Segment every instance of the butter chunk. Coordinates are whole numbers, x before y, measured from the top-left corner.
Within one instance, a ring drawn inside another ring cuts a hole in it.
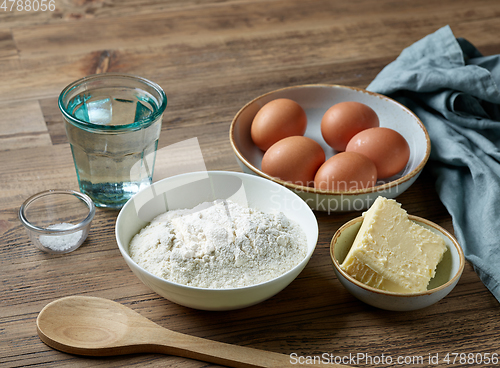
[[[378,197],[369,209],[363,215],[363,222],[350,250],[341,266],[343,270],[359,281],[373,287],[387,291],[404,293],[421,292],[426,290],[430,280],[434,277],[436,268],[447,249],[442,237],[415,223],[409,219],[406,211],[395,200]]]

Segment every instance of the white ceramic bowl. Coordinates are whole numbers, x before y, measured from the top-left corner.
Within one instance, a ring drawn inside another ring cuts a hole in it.
[[[206,310],[232,310],[254,305],[271,297],[279,292],[292,282],[307,264],[315,249],[318,237],[318,224],[314,214],[301,198],[286,188],[268,180],[255,176],[242,173],[221,171],[209,171],[184,174],[163,179],[138,193],[127,202],[118,215],[115,230],[118,247],[126,262],[136,276],[149,288],[170,301],[192,308]],[[213,201],[217,199],[229,199],[243,206],[254,208],[267,213],[282,212],[291,220],[299,224],[306,234],[308,248],[306,257],[291,270],[272,280],[251,286],[229,289],[210,289],[187,286],[171,282],[156,276],[145,270],[132,260],[128,252],[128,245],[133,236],[156,216],[168,210],[192,208],[201,203]]]
[[[403,192],[416,180],[428,159],[430,152],[430,141],[427,131],[417,116],[408,109],[394,100],[382,95],[357,88],[335,85],[303,85],[281,89],[259,96],[247,104],[235,115],[230,128],[230,141],[238,163],[244,172],[260,176],[271,180],[295,191],[309,206],[315,210],[327,212],[360,211],[369,208],[375,199],[380,195],[393,199]],[[300,104],[307,114],[308,124],[305,135],[317,141],[323,147],[327,159],[337,152],[328,146],[322,137],[320,129],[322,115],[334,104],[345,101],[355,101],[363,103],[374,109],[380,119],[380,126],[393,129],[403,135],[410,147],[410,157],[407,165],[399,174],[378,182],[376,187],[344,192],[324,191],[304,186],[295,185],[270,176],[261,171],[261,164],[263,153],[251,140],[250,129],[254,117],[261,107],[270,101],[280,98],[289,98]]]
[[[437,234],[443,238],[448,249],[436,270],[436,275],[430,282],[427,291],[418,293],[401,293],[389,292],[368,286],[358,281],[344,271],[340,267],[348,253],[361,226],[364,217],[358,217],[348,222],[338,229],[331,241],[330,253],[335,273],[338,279],[345,288],[358,299],[373,306],[383,309],[395,311],[407,311],[419,309],[429,306],[439,301],[451,292],[459,280],[464,269],[465,261],[463,251],[454,237],[448,232],[438,225],[420,217],[408,215],[411,220]]]

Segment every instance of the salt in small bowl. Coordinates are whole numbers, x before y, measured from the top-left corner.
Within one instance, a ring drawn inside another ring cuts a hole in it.
[[[86,195],[73,190],[47,190],[34,195],[28,198],[21,206],[19,210],[19,218],[26,229],[33,244],[42,251],[53,254],[62,254],[71,252],[79,248],[88,235],[95,212],[95,206],[92,200]]]

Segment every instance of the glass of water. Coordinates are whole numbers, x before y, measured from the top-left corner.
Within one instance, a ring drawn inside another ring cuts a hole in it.
[[[138,191],[151,184],[158,141],[161,129],[162,117],[167,104],[166,95],[160,86],[144,78],[124,74],[104,73],[86,77],[72,83],[61,92],[58,103],[64,118],[66,131],[71,148],[79,184],[80,191],[88,195],[98,207],[120,208]]]

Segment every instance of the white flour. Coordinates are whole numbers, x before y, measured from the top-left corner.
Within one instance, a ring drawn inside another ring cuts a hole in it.
[[[252,209],[243,207],[231,201],[216,201],[205,203],[190,210],[179,210],[169,211],[158,216],[132,239],[129,246],[129,252],[132,259],[149,272],[170,281],[189,286],[220,289],[240,287],[257,284],[274,278],[288,271],[305,258],[307,251],[306,236],[300,227],[288,220],[283,213],[268,214]]]

